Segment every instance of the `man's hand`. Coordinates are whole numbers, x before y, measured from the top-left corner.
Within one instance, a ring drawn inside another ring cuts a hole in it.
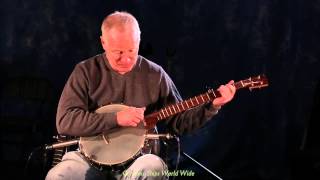
[[[214,99],[212,103],[214,108],[218,109],[225,104],[232,100],[235,94],[236,90],[236,89],[233,84],[234,82],[232,79],[228,84],[225,85],[221,85],[218,89],[221,95],[222,96],[215,99]]]
[[[131,126],[136,127],[140,122],[144,120],[144,115],[145,107],[143,108],[128,107],[128,108],[121,111],[117,112],[116,117],[118,125],[123,126]]]

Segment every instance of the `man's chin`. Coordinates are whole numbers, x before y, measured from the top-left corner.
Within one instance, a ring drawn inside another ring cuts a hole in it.
[[[123,74],[130,72],[132,68],[119,68],[117,71],[118,73]]]

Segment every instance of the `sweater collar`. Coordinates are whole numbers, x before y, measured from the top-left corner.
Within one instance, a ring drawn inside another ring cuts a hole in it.
[[[142,56],[138,55],[136,63],[132,69],[132,70],[124,74],[121,74],[115,71],[111,66],[106,56],[105,51],[102,55],[104,61],[107,67],[107,69],[108,69],[115,74],[121,76],[127,76],[133,73],[134,72],[138,71],[139,68],[141,63],[141,57]]]

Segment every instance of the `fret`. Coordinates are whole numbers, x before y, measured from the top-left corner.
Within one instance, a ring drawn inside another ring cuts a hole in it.
[[[168,115],[169,117],[169,114],[166,109],[165,107],[164,109],[165,111]]]
[[[179,108],[181,108],[181,111],[185,110],[184,109],[183,104],[182,106],[181,102],[179,102],[178,105]],[[181,107],[179,107],[180,106],[181,104]]]
[[[240,82],[242,86],[243,88],[244,86],[244,85],[242,81],[240,81]]]
[[[172,111],[172,114],[175,114],[174,106],[173,105],[170,107]]]
[[[163,118],[161,115],[162,110],[161,112],[160,110],[159,114],[160,115],[156,117],[160,117],[160,119],[164,119]],[[159,120],[159,119],[158,119],[158,120]]]
[[[186,109],[183,104],[183,102],[179,103],[181,104],[183,110],[185,110]]]
[[[212,89],[212,92],[215,98],[217,97],[214,91]]]
[[[204,93],[207,95],[208,99],[208,100],[212,100],[211,99],[208,93]]]
[[[203,94],[204,98],[206,101],[206,102],[210,101],[210,97],[209,99],[208,96],[205,94],[207,93]]]
[[[167,117],[166,116],[166,115],[163,109],[162,108],[163,118]]]
[[[183,101],[186,103],[187,107],[188,109],[189,107],[189,106],[187,102],[188,101]]]
[[[167,107],[166,107],[168,114],[169,117],[171,115],[171,111],[169,106]]]
[[[177,112],[174,106],[176,105],[171,106],[173,107],[174,113],[178,113]]]
[[[173,114],[171,110],[171,107],[168,107],[169,111],[170,111],[170,115],[172,115]]]
[[[203,102],[205,102],[204,97],[203,99],[202,95],[199,96],[201,97]]]
[[[200,104],[197,98],[197,97],[194,98],[196,99],[198,106]]]
[[[193,107],[194,105],[192,98],[190,98],[190,100]]]
[[[159,112],[159,115],[162,120],[164,117],[165,117],[163,111],[163,110],[162,108]],[[162,114],[161,115],[161,113],[162,113]]]
[[[179,109],[179,104],[178,102],[177,107],[179,112],[181,112],[180,107]]]

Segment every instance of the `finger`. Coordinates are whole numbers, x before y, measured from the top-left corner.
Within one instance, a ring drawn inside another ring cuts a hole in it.
[[[216,90],[221,91],[224,87],[224,85],[220,85],[218,89]]]
[[[136,127],[138,123],[136,123],[132,121],[131,121],[129,125],[135,127]]]
[[[141,117],[141,115],[137,115],[137,116],[134,117],[136,118],[138,122],[141,122],[144,118],[143,114]]]
[[[138,117],[134,116],[135,117],[132,117],[130,121],[135,123],[139,123],[142,119]]]
[[[219,89],[219,90],[222,94],[223,96],[224,93],[230,91],[228,89],[230,88],[226,85],[222,85]]]
[[[135,108],[135,111],[139,113],[144,114],[144,112],[146,108],[144,107],[142,108]]]
[[[234,84],[234,80],[230,80],[228,83],[228,84],[233,85]]]
[[[236,87],[233,85],[228,85],[229,88],[232,94],[235,94],[236,90]]]
[[[137,124],[138,124],[140,120],[136,119],[138,118],[132,117],[129,119],[128,118],[127,124],[130,126],[137,126]]]
[[[229,93],[233,94],[234,91],[232,85],[229,84],[225,87],[228,87],[225,89],[227,89]]]
[[[133,107],[129,107],[125,109],[122,111],[126,111],[124,112],[131,114],[135,112],[136,110],[135,109],[137,108]]]
[[[138,119],[143,119],[144,117],[144,112],[143,112],[139,110],[140,111],[135,111],[133,114],[134,116],[140,118]]]

